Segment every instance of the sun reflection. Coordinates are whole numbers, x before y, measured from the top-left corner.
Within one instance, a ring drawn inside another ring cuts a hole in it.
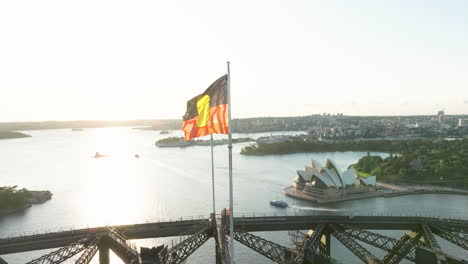
[[[141,210],[141,205],[137,202],[144,200],[140,188],[142,183],[138,183],[135,176],[139,160],[134,157],[135,151],[135,144],[128,135],[128,130],[124,131],[118,128],[111,129],[98,129],[93,131],[95,134],[94,141],[90,142],[89,147],[94,147],[96,151],[103,155],[109,155],[108,157],[94,158],[90,155],[90,160],[86,175],[82,175],[82,181],[84,181],[84,186],[82,191],[86,194],[81,197],[80,219],[82,223],[86,223],[90,226],[123,224],[134,222],[136,217]]]

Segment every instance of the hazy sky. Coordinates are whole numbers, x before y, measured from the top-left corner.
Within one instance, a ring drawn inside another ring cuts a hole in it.
[[[13,121],[100,119],[116,120],[129,119],[179,118],[184,114],[187,100],[200,93],[226,71],[226,61],[231,60],[233,117],[305,115],[324,112],[356,115],[433,114],[444,108],[447,114],[468,114],[468,1],[391,0],[338,1],[115,1],[92,0],[88,1],[34,1],[0,1],[0,122]]]

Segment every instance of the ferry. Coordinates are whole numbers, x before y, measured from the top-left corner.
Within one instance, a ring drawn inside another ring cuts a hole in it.
[[[271,202],[270,200],[270,205],[271,205],[284,208],[289,206],[288,205],[286,202],[278,200],[272,200]]]

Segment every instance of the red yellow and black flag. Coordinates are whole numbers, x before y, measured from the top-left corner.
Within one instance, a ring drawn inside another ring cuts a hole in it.
[[[212,134],[229,134],[228,113],[228,107],[227,74],[218,79],[212,84],[201,94],[193,98],[187,102],[187,110],[183,118],[183,124],[182,129],[185,135],[183,139],[187,140]]]

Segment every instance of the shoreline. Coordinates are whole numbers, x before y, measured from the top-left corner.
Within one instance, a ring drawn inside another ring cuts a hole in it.
[[[49,191],[30,191],[32,195],[28,202],[24,207],[12,209],[4,210],[0,210],[0,216],[4,216],[12,214],[26,209],[32,207],[33,204],[41,204],[51,199],[53,194]]]
[[[306,194],[301,191],[295,189],[294,186],[290,186],[283,189],[283,195],[297,199],[310,201],[322,204],[355,200],[378,197],[390,198],[394,197],[410,195],[425,194],[443,194],[464,195],[468,196],[468,191],[460,190],[454,190],[444,189],[444,187],[441,187],[429,189],[406,189],[395,186],[393,186],[398,188],[388,188],[385,190],[378,190],[370,192],[354,194],[347,195],[343,196],[333,197],[329,197],[321,199],[320,198],[311,196]],[[377,185],[383,186],[382,183],[377,183]],[[384,185],[388,185],[384,183]]]

